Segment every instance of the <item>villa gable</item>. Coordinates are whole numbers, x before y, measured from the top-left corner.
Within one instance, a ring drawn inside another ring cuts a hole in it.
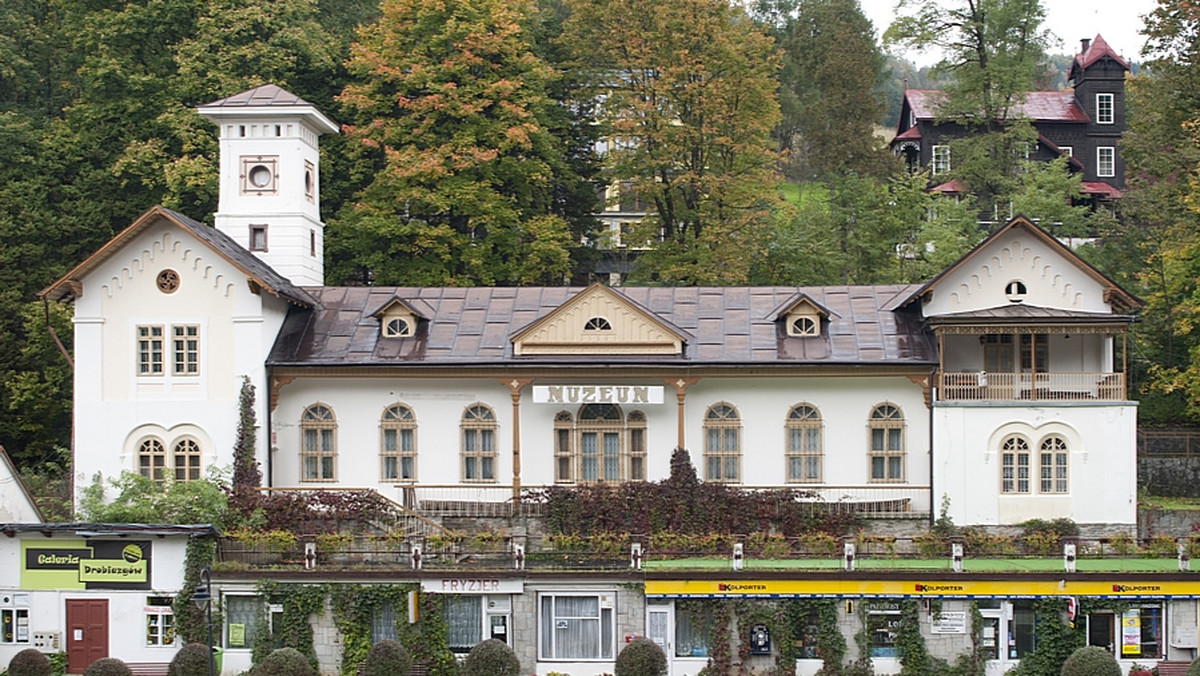
[[[682,355],[687,335],[616,291],[595,283],[563,303],[559,308],[511,336],[514,356],[559,354],[602,355]]]
[[[1140,307],[1140,302],[1053,237],[1024,217],[1017,217],[924,286],[908,299],[908,303],[919,300],[925,318],[989,311],[1011,314],[1012,308],[1036,308],[1054,313],[1118,314]]]

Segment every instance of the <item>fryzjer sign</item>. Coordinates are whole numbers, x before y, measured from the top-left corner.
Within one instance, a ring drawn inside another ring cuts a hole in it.
[[[662,404],[664,400],[664,386],[626,385],[551,385],[549,386],[533,386],[532,391],[534,403],[571,404],[606,403],[636,405]]]
[[[931,580],[927,581],[830,579],[826,580],[680,580],[646,580],[645,591],[647,597],[874,597],[1059,597],[1158,598],[1180,597],[1200,598],[1200,581],[1180,580],[1152,581],[1141,580],[1119,581],[1098,577],[1093,580]]]
[[[460,577],[435,578],[422,580],[422,590],[426,592],[457,594],[523,594],[523,581],[519,579],[484,578],[464,576]]]
[[[150,541],[72,540],[61,540],[45,546],[33,541],[21,542],[21,586],[25,589],[150,589],[150,559],[151,545]]]

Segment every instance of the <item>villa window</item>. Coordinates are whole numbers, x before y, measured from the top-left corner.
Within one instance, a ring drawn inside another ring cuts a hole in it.
[[[138,453],[139,474],[157,483],[161,483],[166,477],[166,452],[162,441],[156,438],[150,438],[142,441]]]
[[[586,404],[579,410],[579,480],[583,482],[610,481],[623,481],[622,463],[623,451],[622,447],[623,417],[620,408],[612,404]]]
[[[415,416],[410,408],[401,404],[395,404],[384,410],[381,421],[381,478],[386,481],[410,481],[416,479],[415,465],[417,456],[416,447],[416,423]]]
[[[705,451],[705,480],[732,483],[741,481],[740,467],[741,453],[740,448],[741,424],[740,416],[735,408],[724,403],[711,406],[706,413],[704,425]]]
[[[336,458],[337,454],[336,439],[337,422],[334,414],[330,408],[320,403],[307,408],[302,416],[300,425],[302,438],[301,460],[302,470],[302,481],[311,482],[330,482],[336,480]]]
[[[1028,494],[1030,490],[1030,465],[1031,455],[1028,441],[1018,436],[1012,436],[1005,439],[1002,445],[1001,460],[1001,492],[1007,494]]]
[[[462,479],[466,482],[496,482],[496,461],[497,457],[496,442],[497,423],[493,410],[482,404],[475,404],[465,409],[461,423],[461,433]]]
[[[822,481],[823,473],[823,427],[819,411],[809,404],[799,404],[790,410],[785,425],[787,437],[787,481],[794,483],[818,483]]]
[[[201,477],[201,454],[199,444],[193,439],[185,438],[176,442],[172,452],[174,475],[175,481],[198,481]]]
[[[1096,95],[1096,122],[1099,124],[1113,124],[1115,120],[1114,94],[1110,93],[1100,93]]]
[[[1115,147],[1097,147],[1097,177],[1110,178],[1115,177]]]
[[[1040,484],[1039,488],[1041,493],[1052,493],[1063,494],[1068,492],[1068,465],[1069,457],[1067,443],[1062,437],[1052,436],[1043,440],[1040,446],[1039,459]]]
[[[883,404],[874,408],[871,412],[868,425],[870,442],[869,451],[870,481],[874,483],[883,482],[903,482],[905,477],[904,470],[905,451],[904,436],[904,418],[899,408],[891,404]]]

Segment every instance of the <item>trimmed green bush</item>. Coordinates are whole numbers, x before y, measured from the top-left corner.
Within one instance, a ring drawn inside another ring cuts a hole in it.
[[[646,637],[639,637],[624,646],[618,655],[615,664],[615,676],[664,676],[667,672],[667,662],[666,655],[658,644]]]
[[[252,676],[316,676],[315,670],[307,657],[294,648],[287,647],[274,650],[255,666],[250,672]]]
[[[487,639],[473,647],[463,663],[462,676],[520,676],[520,662],[510,647],[502,641],[495,639]]]
[[[44,654],[33,648],[27,648],[15,654],[9,663],[7,672],[8,676],[51,676],[53,671],[50,659]]]
[[[1200,658],[1197,658],[1191,662],[1186,673],[1186,676],[1200,676]]]
[[[132,676],[132,673],[128,666],[120,659],[111,657],[98,659],[87,667],[84,672],[84,676]]]
[[[209,655],[210,651],[207,645],[194,642],[184,645],[176,654],[168,666],[167,676],[207,676],[209,667]]]
[[[406,649],[399,642],[392,640],[383,640],[373,646],[369,652],[359,676],[408,676],[411,668],[411,659]]]
[[[1097,646],[1085,646],[1072,653],[1062,665],[1061,676],[1123,676],[1123,670],[1112,655],[1104,649]]]

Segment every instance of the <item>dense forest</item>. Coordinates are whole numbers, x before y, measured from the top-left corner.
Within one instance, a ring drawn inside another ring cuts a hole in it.
[[[37,301],[36,294],[156,203],[208,220],[216,205],[216,131],[194,107],[269,82],[300,95],[343,125],[343,133],[322,141],[323,188],[328,284],[508,285],[586,283],[606,239],[593,216],[613,180],[633,188],[653,213],[630,237],[655,244],[638,259],[628,283],[677,285],[883,283],[927,279],[986,235],[973,215],[994,205],[1033,217],[1062,236],[1088,235],[1082,254],[1147,302],[1130,344],[1129,361],[1144,424],[1187,424],[1200,414],[1200,149],[1200,9],[1182,0],[1163,0],[1147,21],[1147,49],[1128,86],[1127,195],[1113,210],[1073,206],[1080,185],[1060,164],[1031,165],[1014,149],[1029,141],[1030,125],[1010,116],[1008,104],[1029,89],[1061,87],[1069,57],[1048,54],[1039,0],[985,0],[903,4],[891,27],[872,27],[855,0],[759,0],[750,7],[724,0],[7,0],[0,9],[0,441],[33,483],[55,477],[68,462],[71,420],[70,309]],[[929,176],[904,174],[878,130],[893,127],[904,84],[947,91],[946,117],[974,118],[971,145],[955,149],[957,177],[971,187],[975,197],[957,202],[927,192]],[[938,47],[946,60],[933,69],[919,69],[889,53],[891,46]]]

